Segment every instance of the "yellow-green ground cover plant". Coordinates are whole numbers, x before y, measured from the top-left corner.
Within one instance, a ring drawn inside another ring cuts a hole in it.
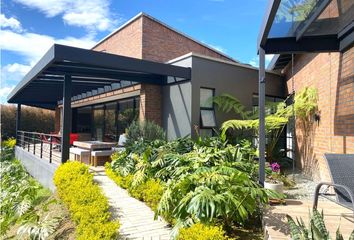
[[[77,239],[93,240],[106,239],[116,239],[119,226],[119,221],[112,221],[109,209],[108,201],[97,184],[93,181],[93,174],[89,173],[89,168],[84,164],[77,162],[68,162],[59,166],[54,175],[54,182],[57,188],[57,192],[59,196],[67,206],[71,215],[72,220],[77,224],[76,231]]]
[[[231,240],[232,239],[227,237],[225,232],[221,227],[213,226],[208,226],[198,223],[197,223],[192,226],[187,228],[182,228],[179,233],[177,237],[178,240],[227,240],[227,239]]]

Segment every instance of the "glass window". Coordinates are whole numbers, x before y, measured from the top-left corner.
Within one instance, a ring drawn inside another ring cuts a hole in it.
[[[212,89],[205,88],[201,88],[200,91],[200,107],[203,108],[213,108],[213,103],[212,98],[214,94],[214,90]]]
[[[105,105],[105,115],[104,113],[105,119],[105,126],[104,137],[104,141],[113,142],[117,141],[118,138],[117,137],[116,116],[117,102],[113,102]]]
[[[201,119],[202,127],[207,128],[217,127],[216,126],[215,115],[214,110],[201,110]]]
[[[103,141],[104,127],[104,105],[95,105],[93,109],[93,137],[94,139],[99,141]]]
[[[213,135],[213,130],[209,128],[210,129],[200,129],[200,137],[204,138],[205,137],[212,137]]]
[[[125,133],[126,129],[133,121],[137,119],[137,115],[135,110],[134,107],[134,99],[125,99],[127,100],[122,100],[118,102],[118,135]]]
[[[80,133],[91,133],[91,108],[92,110],[91,106],[89,106],[87,107],[78,108],[77,111],[77,132]]]

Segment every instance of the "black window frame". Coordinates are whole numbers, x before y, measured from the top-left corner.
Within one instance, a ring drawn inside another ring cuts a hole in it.
[[[216,116],[215,108],[215,104],[216,103],[212,102],[212,107],[202,107],[201,104],[200,99],[201,89],[205,89],[212,90],[212,98],[215,97],[215,92],[216,92],[215,88],[201,86],[199,89],[199,116],[200,130],[203,129],[213,130],[212,131],[212,136],[214,136],[214,128],[217,127]],[[213,111],[213,115],[215,124],[216,125],[212,127],[208,126],[204,126],[203,124],[202,117],[202,113],[201,115],[202,110],[204,110]]]

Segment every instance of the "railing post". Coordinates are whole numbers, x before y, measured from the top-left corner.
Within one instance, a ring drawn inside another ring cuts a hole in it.
[[[33,154],[35,155],[36,146],[36,142],[35,138],[36,134],[34,133],[32,133],[33,147]]]
[[[28,145],[28,153],[30,150],[30,140],[29,133],[27,133],[27,137],[26,137]]]
[[[40,157],[42,160],[43,154],[43,140],[40,140]]]
[[[16,115],[16,145],[19,145],[17,144],[18,138],[18,133],[21,127],[21,104],[17,104]]]
[[[50,137],[50,146],[49,159],[49,163],[52,163],[52,141],[53,137],[51,135]]]

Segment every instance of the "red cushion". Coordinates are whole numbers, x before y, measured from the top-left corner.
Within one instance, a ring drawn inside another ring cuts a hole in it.
[[[70,145],[73,145],[73,142],[78,140],[78,134],[76,133],[70,133]]]

